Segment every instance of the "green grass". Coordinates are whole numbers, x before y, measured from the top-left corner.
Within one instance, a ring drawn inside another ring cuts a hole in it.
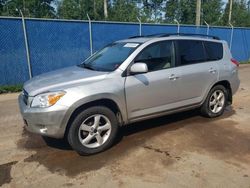
[[[250,60],[248,61],[243,61],[239,63],[241,64],[250,64]]]
[[[23,91],[22,90],[23,85],[21,84],[17,84],[19,85],[12,85],[6,86],[8,85],[4,86],[6,85],[2,86],[0,86],[0,94],[7,93],[11,93]]]

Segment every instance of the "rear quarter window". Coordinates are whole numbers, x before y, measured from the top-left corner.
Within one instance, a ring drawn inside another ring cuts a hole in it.
[[[207,60],[212,61],[219,60],[223,58],[223,48],[222,43],[215,42],[205,41],[204,40],[204,44],[207,54]]]

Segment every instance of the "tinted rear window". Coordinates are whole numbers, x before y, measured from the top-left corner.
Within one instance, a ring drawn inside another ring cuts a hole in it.
[[[206,50],[208,58],[208,60],[212,61],[215,60],[219,60],[223,58],[223,48],[222,43],[212,42],[204,41],[204,43]]]
[[[179,40],[177,41],[178,47],[178,53],[180,60],[180,64],[183,65],[187,65],[202,62],[206,61],[207,58],[205,52],[202,41],[194,40]]]

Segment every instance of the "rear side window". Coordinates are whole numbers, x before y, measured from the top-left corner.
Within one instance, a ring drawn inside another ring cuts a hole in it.
[[[202,41],[194,40],[177,40],[178,51],[179,59],[180,62],[178,63],[181,65],[186,65],[198,63],[206,61],[207,59],[205,52],[204,46]]]
[[[205,41],[204,40],[204,44],[207,54],[207,58],[209,61],[213,61],[222,59],[223,57],[223,48],[222,43],[213,42]]]

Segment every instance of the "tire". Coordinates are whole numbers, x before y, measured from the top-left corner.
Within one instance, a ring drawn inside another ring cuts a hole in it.
[[[216,85],[210,90],[206,99],[202,105],[201,108],[201,114],[206,117],[210,118],[214,118],[220,116],[224,113],[225,108],[227,104],[228,96],[228,92],[226,88],[224,86],[220,85]],[[218,99],[215,99],[216,98]]]
[[[98,153],[108,149],[115,143],[116,136],[117,136],[119,127],[117,118],[113,111],[106,107],[102,106],[95,106],[87,109],[79,113],[75,118],[69,128],[67,136],[68,141],[71,146],[75,151],[81,155],[90,155]]]

